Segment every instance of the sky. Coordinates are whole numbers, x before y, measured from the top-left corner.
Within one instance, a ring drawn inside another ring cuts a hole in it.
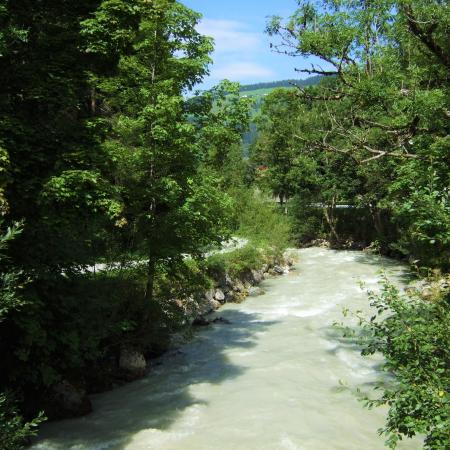
[[[203,15],[203,19],[197,28],[202,34],[213,37],[215,41],[215,51],[212,57],[214,62],[210,69],[210,76],[206,78],[201,88],[209,88],[225,78],[243,84],[250,84],[266,81],[275,81],[296,78],[306,78],[307,75],[295,72],[295,68],[304,68],[309,66],[308,61],[298,57],[294,58],[272,52],[269,47],[271,39],[264,32],[268,17],[274,15],[287,17],[295,11],[297,2],[292,0],[180,0],[184,5]]]

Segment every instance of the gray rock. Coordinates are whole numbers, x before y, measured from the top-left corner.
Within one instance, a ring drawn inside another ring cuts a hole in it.
[[[259,284],[264,279],[263,275],[264,273],[263,271],[253,270],[251,272],[253,280],[253,281],[255,284]]]
[[[223,302],[225,300],[225,296],[224,292],[220,289],[216,289],[214,297],[214,299],[220,302]]]
[[[285,273],[284,267],[283,269],[281,266],[277,265],[276,264],[273,268],[273,270],[275,273],[280,275]]]
[[[259,287],[251,287],[249,290],[248,295],[251,296],[257,296],[262,295],[266,292],[261,288]]]
[[[146,371],[146,361],[144,356],[141,352],[127,348],[123,348],[120,352],[119,359],[119,367],[124,374],[127,379],[131,380],[138,379],[144,376]]]
[[[204,295],[206,299],[207,300],[209,301],[214,300],[216,291],[215,289],[210,289],[206,291]]]
[[[267,273],[269,270],[269,266],[268,264],[264,264],[261,268],[261,272],[263,273]]]
[[[75,387],[67,381],[61,381],[53,387],[53,393],[54,399],[52,407],[54,410],[52,415],[56,418],[62,418],[77,417],[85,415],[92,411],[92,405],[84,390]]]
[[[229,290],[231,289],[233,285],[233,281],[228,273],[226,273],[222,275],[218,283],[221,289],[225,291],[225,290]]]
[[[234,291],[230,291],[225,294],[225,301],[228,302],[233,302],[235,298],[235,293]]]
[[[294,265],[294,260],[293,255],[291,251],[288,250],[283,253],[283,259],[286,265],[290,266],[290,267]]]
[[[213,310],[215,310],[219,309],[222,305],[222,303],[220,301],[216,300],[212,300],[211,302],[211,306]]]
[[[245,289],[245,287],[241,280],[237,279],[233,281],[233,290],[236,292],[243,292]]]

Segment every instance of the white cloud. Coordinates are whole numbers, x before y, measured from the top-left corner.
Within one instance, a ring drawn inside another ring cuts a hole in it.
[[[242,61],[240,62],[234,62],[213,67],[211,77],[218,80],[222,79],[239,80],[251,79],[258,80],[266,78],[272,78],[276,75],[273,70],[255,62],[247,61]]]
[[[262,34],[249,31],[245,23],[236,21],[209,19],[205,18],[200,23],[197,28],[200,33],[214,38],[215,46],[215,51],[217,54],[221,53],[250,52],[260,49],[263,41],[262,38]]]
[[[256,32],[252,30],[250,26],[243,22],[228,20],[224,20],[204,18],[197,27],[199,32],[214,39],[215,50],[212,56],[214,62],[211,68],[211,73],[206,82],[207,85],[226,79],[243,82],[264,81],[270,80],[276,78],[275,72],[270,68],[261,63],[261,55],[268,51],[267,43],[263,32]]]

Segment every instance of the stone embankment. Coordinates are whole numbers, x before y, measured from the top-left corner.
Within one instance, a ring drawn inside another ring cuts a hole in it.
[[[294,263],[293,258],[286,252],[279,264],[271,263],[267,263],[257,270],[249,270],[234,278],[227,273],[221,274],[215,278],[213,287],[205,292],[204,296],[198,302],[196,310],[191,312],[191,319],[195,326],[198,319],[219,309],[223,304],[232,302],[234,303],[243,301],[248,296],[255,296],[263,294],[264,290],[258,286],[263,280],[273,276],[277,276],[287,274],[291,269]]]

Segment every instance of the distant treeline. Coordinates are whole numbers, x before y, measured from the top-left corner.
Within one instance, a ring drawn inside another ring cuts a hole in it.
[[[313,76],[306,79],[301,80],[301,79],[297,80],[293,79],[277,81],[269,82],[265,82],[248,85],[241,86],[240,91],[243,92],[251,91],[261,89],[277,88],[286,87],[290,87],[294,84],[300,86],[304,86],[315,85],[319,83],[322,77],[320,76]]]

